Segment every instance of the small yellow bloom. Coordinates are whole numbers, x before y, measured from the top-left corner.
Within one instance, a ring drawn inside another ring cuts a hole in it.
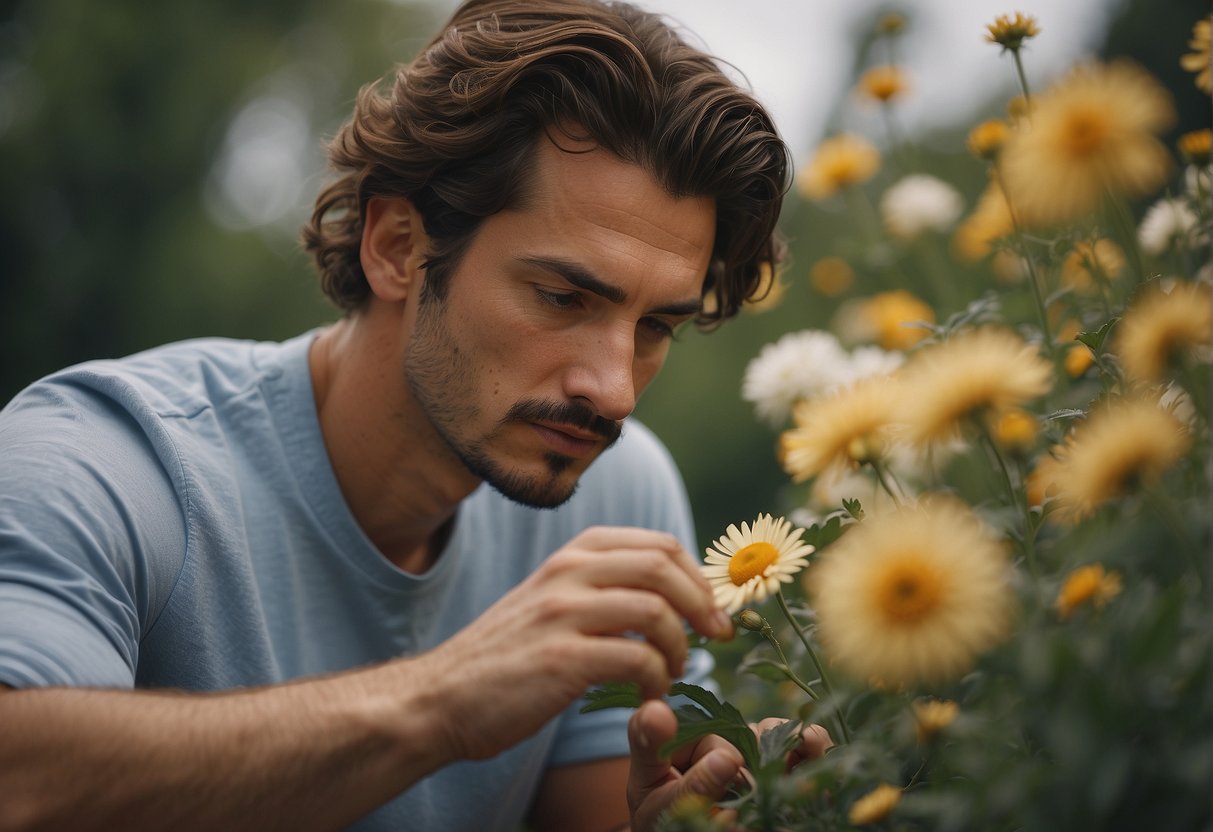
[[[904,415],[911,441],[925,443],[951,438],[971,419],[984,419],[995,413],[1026,403],[1046,393],[1052,386],[1053,368],[1034,345],[1029,344],[1012,331],[995,327],[987,327],[960,333],[944,343],[933,345],[915,354],[902,373],[903,387],[912,394],[906,400]]]
[[[1157,401],[1145,398],[1132,397],[1109,402],[1094,410],[1057,452],[1056,461],[1048,466],[1049,480],[1057,497],[1059,509],[1054,515],[1063,520],[1076,520],[1089,515],[1102,505],[1141,485],[1148,485],[1156,481],[1187,452],[1191,441],[1186,429],[1174,415],[1161,407]]]
[[[824,649],[830,661],[849,676],[891,686],[952,679],[968,670],[977,656],[1005,637],[1011,616],[1011,575],[1003,548],[968,507],[951,498],[941,498],[865,518],[825,551],[806,580]]]
[[[1015,95],[1007,102],[1007,114],[1013,124],[1018,125],[1028,116],[1031,110],[1032,104],[1031,100],[1023,95]]]
[[[1025,410],[1014,408],[1001,413],[994,423],[992,433],[995,440],[1000,446],[1017,453],[1025,453],[1032,448],[1039,432],[1039,425],[1035,416]]]
[[[1173,368],[1182,363],[1183,358],[1209,345],[1213,338],[1213,296],[1203,284],[1179,283],[1168,294],[1155,287],[1148,288],[1129,308],[1115,330],[1112,350],[1119,358],[1127,376],[1135,380],[1149,382],[1159,381]]]
[[[935,323],[935,316],[931,307],[906,290],[892,290],[854,301],[839,311],[837,326],[839,332],[848,342],[874,341],[887,350],[905,350],[929,335],[926,329],[911,325],[917,322]]]
[[[713,547],[706,550],[705,564],[700,569],[712,588],[717,606],[732,614],[752,600],[762,601],[779,590],[780,584],[792,582],[792,576],[808,565],[807,557],[815,548],[802,542],[803,528],[795,528],[784,518],[775,518],[768,514],[760,514],[753,524],[729,525],[725,535],[714,542]]]
[[[1098,207],[1106,192],[1133,198],[1152,192],[1165,181],[1170,165],[1170,155],[1155,135],[1170,127],[1175,117],[1170,93],[1143,69],[1125,62],[1077,67],[1066,79],[1034,99],[1031,122],[1013,135],[1000,156],[1002,183],[1017,217],[1027,225],[1040,226],[1071,222],[1088,215]]]
[[[861,77],[859,83],[859,89],[865,94],[883,103],[887,102],[907,91],[909,87],[908,79],[904,70],[896,66],[877,66],[866,71]]]
[[[1212,25],[1210,18],[1206,17],[1195,22],[1189,47],[1196,51],[1181,56],[1180,63],[1185,70],[1197,73],[1195,81],[1196,86],[1207,94],[1213,93],[1213,75],[1211,68],[1213,35],[1211,31]]]
[[[992,178],[978,199],[975,209],[957,228],[952,240],[953,250],[959,258],[967,262],[975,262],[989,255],[995,242],[1011,234],[1015,228],[1009,205],[1002,189]]]
[[[1014,51],[1020,49],[1024,41],[1038,35],[1040,31],[1035,19],[1030,16],[1017,12],[1012,15],[1001,15],[997,17],[994,23],[987,26],[988,33],[986,38],[987,42],[1000,44],[1004,49]]]
[[[912,702],[916,738],[920,744],[926,744],[955,721],[959,712],[959,707],[957,703],[950,700],[920,699]]]
[[[1193,131],[1181,135],[1177,141],[1177,148],[1186,162],[1199,167],[1207,166],[1213,159],[1213,130],[1207,128]]]
[[[816,153],[799,179],[799,191],[805,197],[812,200],[825,199],[846,188],[861,184],[875,175],[880,165],[880,155],[876,147],[862,137],[850,134],[841,134],[825,140],[818,147]]]
[[[1029,276],[1027,265],[1023,257],[1013,251],[1005,249],[996,251],[990,261],[990,267],[996,280],[1001,283],[1009,285],[1023,283]]]
[[[888,784],[881,784],[872,791],[854,802],[848,812],[848,822],[855,826],[871,825],[887,817],[899,803],[902,793],[901,788]]]
[[[832,470],[882,460],[888,443],[889,433],[898,405],[897,385],[887,376],[862,379],[827,396],[798,402],[794,411],[795,427],[781,435],[779,457],[785,470],[799,483]]]
[[[1064,360],[1064,366],[1067,373],[1075,379],[1081,376],[1094,364],[1094,356],[1089,347],[1080,343],[1071,346],[1066,353]]]
[[[995,160],[1010,134],[1010,126],[1003,119],[989,119],[978,124],[970,131],[967,141],[967,147],[975,156],[990,161]]]
[[[1056,599],[1055,604],[1060,619],[1065,620],[1080,606],[1089,603],[1096,608],[1101,608],[1122,591],[1122,578],[1117,572],[1106,572],[1101,564],[1090,564],[1077,568],[1069,574],[1063,584]]]
[[[882,15],[877,21],[876,30],[878,34],[887,35],[896,35],[901,33],[906,28],[907,22],[905,17],[896,13],[887,13]]]
[[[1099,287],[1107,285],[1121,275],[1126,265],[1126,259],[1122,249],[1114,242],[1104,237],[1093,242],[1083,241],[1077,242],[1063,261],[1061,267],[1061,278],[1064,285],[1080,293],[1088,294],[1098,291]]]
[[[855,272],[843,257],[827,256],[819,260],[810,268],[809,277],[811,286],[817,291],[829,297],[836,297],[850,288],[855,282]]]

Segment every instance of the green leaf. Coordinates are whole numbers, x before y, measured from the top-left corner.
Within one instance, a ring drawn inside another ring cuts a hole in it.
[[[814,524],[805,530],[803,537],[806,543],[812,545],[819,551],[839,538],[845,530],[841,514],[833,514],[821,523]]]
[[[709,735],[717,735],[734,745],[742,755],[745,765],[753,771],[757,771],[761,761],[757,739],[746,721],[735,707],[719,700],[709,691],[695,685],[679,682],[671,686],[671,695],[684,695],[700,707],[684,704],[675,709],[679,724],[675,737],[660,749],[661,755],[668,755],[680,746]]]
[[[586,704],[581,707],[580,713],[588,713],[594,711],[620,707],[633,708],[639,707],[645,701],[641,698],[639,685],[632,683],[609,683],[590,690],[585,695]]]
[[[1078,418],[1082,418],[1086,416],[1086,412],[1080,409],[1068,408],[1057,410],[1043,417],[1045,421],[1049,421],[1072,420]]]
[[[1076,339],[1090,348],[1097,354],[1101,353],[1104,344],[1112,327],[1121,319],[1114,317],[1109,320],[1097,331],[1085,331],[1078,334]]]
[[[800,731],[802,722],[794,720],[789,720],[774,728],[766,731],[759,737],[760,766],[765,767],[777,762],[782,767],[786,754],[800,744]]]
[[[859,499],[844,498],[842,502],[843,508],[847,513],[857,521],[862,521],[865,515]]]

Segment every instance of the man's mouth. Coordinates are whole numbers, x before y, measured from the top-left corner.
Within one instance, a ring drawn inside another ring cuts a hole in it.
[[[572,457],[583,457],[595,451],[605,443],[605,437],[569,425],[534,422],[529,422],[529,424],[546,444],[555,452]]]

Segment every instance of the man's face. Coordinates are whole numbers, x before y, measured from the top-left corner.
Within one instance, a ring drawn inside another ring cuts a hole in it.
[[[536,507],[552,507],[569,499],[586,467],[619,436],[620,424],[664,363],[673,330],[697,313],[714,238],[715,212],[711,198],[671,198],[647,172],[600,149],[570,154],[540,138],[532,190],[526,205],[487,218],[452,274],[445,299],[421,301],[406,358],[406,375],[411,393],[435,431],[469,470],[511,499]]]

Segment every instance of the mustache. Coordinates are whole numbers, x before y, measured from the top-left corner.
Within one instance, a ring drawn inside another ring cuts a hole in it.
[[[535,400],[523,400],[512,406],[505,416],[503,421],[537,421],[566,425],[595,434],[610,444],[619,438],[622,428],[622,423],[599,416],[589,406],[575,402],[563,403]]]

